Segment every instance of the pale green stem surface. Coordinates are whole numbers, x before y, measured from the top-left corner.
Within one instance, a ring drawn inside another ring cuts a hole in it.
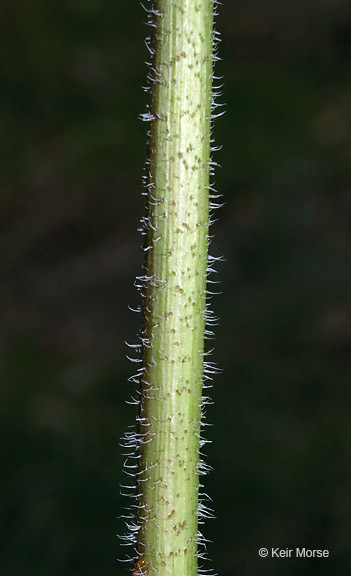
[[[212,72],[213,2],[209,0],[160,0],[154,4],[155,16],[153,78],[151,114],[149,179],[143,339],[143,369],[139,423],[141,443],[141,457],[139,481],[140,531],[138,537],[138,551],[145,561],[144,570],[148,575],[167,576],[197,576],[197,550],[200,430],[206,297],[206,277],[208,242],[210,129]]]

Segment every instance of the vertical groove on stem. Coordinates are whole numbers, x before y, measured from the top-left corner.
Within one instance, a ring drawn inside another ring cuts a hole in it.
[[[198,576],[199,463],[201,410],[206,302],[206,280],[208,253],[210,136],[211,125],[213,30],[213,0],[157,0],[150,11],[153,34],[152,94],[150,112],[146,119],[150,120],[149,144],[147,217],[143,220],[146,237],[145,275],[143,279],[143,308],[141,392],[138,426],[139,459],[137,476],[138,496],[137,550],[140,560],[135,571],[160,576]]]

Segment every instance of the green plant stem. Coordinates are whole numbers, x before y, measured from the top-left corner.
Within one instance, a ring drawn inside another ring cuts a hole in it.
[[[145,220],[146,236],[146,253],[144,287],[144,309],[141,401],[139,418],[140,462],[138,488],[139,520],[138,553],[144,560],[145,573],[160,576],[197,576],[199,468],[200,433],[206,294],[206,276],[208,243],[210,130],[212,75],[213,0],[160,0],[154,3],[153,20],[155,26],[153,40],[152,91],[150,141],[150,157],[148,181],[148,214]]]

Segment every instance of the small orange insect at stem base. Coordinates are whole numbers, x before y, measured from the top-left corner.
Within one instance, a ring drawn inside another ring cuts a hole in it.
[[[144,574],[143,570],[145,567],[145,562],[143,556],[141,556],[137,561],[132,576],[141,576]]]

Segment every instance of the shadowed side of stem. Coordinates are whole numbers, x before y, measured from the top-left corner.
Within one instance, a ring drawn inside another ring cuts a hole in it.
[[[154,32],[153,36],[152,95],[150,110],[149,156],[147,182],[148,192],[148,212],[144,222],[146,235],[142,345],[141,398],[138,422],[139,428],[140,460],[138,476],[138,553],[143,560],[143,572],[160,576],[197,576],[197,563],[200,430],[206,299],[206,272],[208,255],[210,133],[212,88],[213,0],[158,0],[150,12]]]

